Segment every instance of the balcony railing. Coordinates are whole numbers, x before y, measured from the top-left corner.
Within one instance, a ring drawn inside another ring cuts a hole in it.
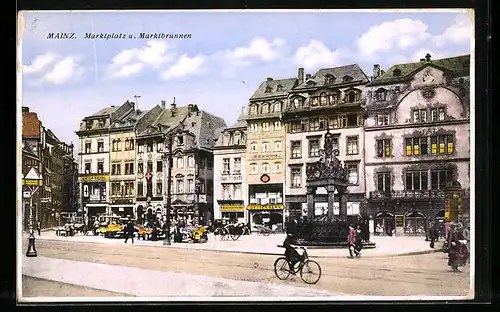
[[[388,192],[374,191],[370,192],[370,199],[375,200],[379,200],[402,199],[444,199],[444,190],[404,190],[402,191],[394,191]]]

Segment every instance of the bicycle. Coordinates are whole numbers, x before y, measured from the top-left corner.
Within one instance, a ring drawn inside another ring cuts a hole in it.
[[[303,250],[303,254],[300,261],[292,267],[290,262],[284,257],[280,257],[275,260],[274,267],[275,274],[279,280],[285,280],[291,275],[289,274],[295,275],[299,273],[301,278],[305,283],[310,284],[316,284],[319,280],[321,276],[321,267],[317,262],[313,260],[309,260],[307,252],[304,247],[298,247]],[[307,276],[312,277],[312,279],[305,278]],[[316,274],[313,272],[316,271]]]

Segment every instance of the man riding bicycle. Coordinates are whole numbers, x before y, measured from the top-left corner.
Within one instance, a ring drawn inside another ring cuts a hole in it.
[[[283,247],[285,248],[285,251],[284,255],[290,265],[290,268],[293,269],[295,265],[299,262],[303,260],[303,256],[301,256],[293,246],[291,246],[292,235],[288,234],[285,239],[283,243]]]

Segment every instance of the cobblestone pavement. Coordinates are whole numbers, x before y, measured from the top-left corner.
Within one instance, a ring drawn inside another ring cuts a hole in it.
[[[339,294],[346,294],[366,296],[465,296],[469,294],[470,279],[468,266],[459,273],[452,272],[447,265],[447,255],[439,252],[428,254],[404,256],[368,257],[356,259],[338,258],[316,258],[322,268],[322,276],[317,285],[307,285],[298,278],[280,281],[274,276],[273,263],[277,256],[254,254],[224,253],[207,250],[171,248],[152,248],[145,246],[118,244],[105,245],[101,244],[64,241],[37,240],[38,255],[45,257],[115,265],[166,272],[192,274],[242,281],[277,284],[298,287],[304,287]],[[26,238],[23,242],[23,251],[27,246]],[[27,267],[33,258],[28,258],[26,263]],[[133,278],[141,279],[140,275]]]

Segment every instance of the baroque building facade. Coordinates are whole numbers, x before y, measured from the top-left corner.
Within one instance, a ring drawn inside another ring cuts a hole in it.
[[[265,224],[277,228],[282,228],[285,220],[285,199],[284,195],[285,191],[286,173],[285,169],[286,153],[284,146],[285,142],[285,129],[281,119],[282,111],[285,105],[288,93],[297,83],[297,79],[274,79],[270,77],[257,88],[249,100],[247,118],[247,148],[245,158],[245,182],[248,187],[249,203],[247,207],[250,225]]]
[[[171,218],[179,218],[192,222],[204,224],[213,217],[213,148],[221,130],[226,127],[224,120],[198,108],[194,103],[184,106],[176,106],[175,101],[167,108],[165,100],[142,116],[135,125],[136,145],[136,157],[137,167],[136,178],[137,184],[136,207],[138,219],[150,220],[166,216],[166,196],[170,195],[171,207],[170,214]],[[167,181],[167,174],[170,166],[172,172],[171,181]],[[173,164],[167,164],[168,154],[172,154]],[[167,194],[167,183],[170,183],[171,194]]]
[[[135,152],[135,135],[134,128],[136,121],[142,117],[145,113],[135,109],[135,103],[127,101],[114,113],[114,117],[109,130],[110,186],[109,203],[111,213],[120,217],[135,216],[135,173],[136,169]]]
[[[248,212],[246,209],[249,200],[247,184],[245,182],[246,169],[245,162],[247,125],[243,113],[235,124],[223,130],[214,148],[214,219],[228,219],[232,222],[247,222],[248,218]]]
[[[306,169],[308,165],[319,160],[324,143],[324,135],[327,129],[333,134],[334,146],[339,152],[338,158],[348,168],[347,209],[347,214],[359,214],[364,211],[365,195],[364,164],[364,143],[363,120],[365,102],[364,97],[364,89],[369,80],[365,74],[357,64],[321,69],[313,75],[308,74],[304,75],[304,68],[299,68],[296,86],[288,92],[287,105],[283,115],[286,126],[286,177],[286,204],[290,215],[297,218],[306,214],[307,208],[306,194],[311,191],[315,193],[315,215],[326,215],[328,204],[326,190],[307,190],[306,185]],[[336,193],[334,205],[334,214],[339,215],[339,199]]]
[[[375,232],[379,234],[390,233],[394,231],[409,234],[423,234],[427,218],[444,217],[444,187],[455,180],[464,190],[464,210],[468,212],[469,202],[470,156],[470,56],[466,55],[443,59],[433,60],[428,53],[420,62],[394,65],[383,73],[379,65],[375,65],[372,82],[367,86],[367,117],[365,127],[366,172],[368,212],[375,220]]]

